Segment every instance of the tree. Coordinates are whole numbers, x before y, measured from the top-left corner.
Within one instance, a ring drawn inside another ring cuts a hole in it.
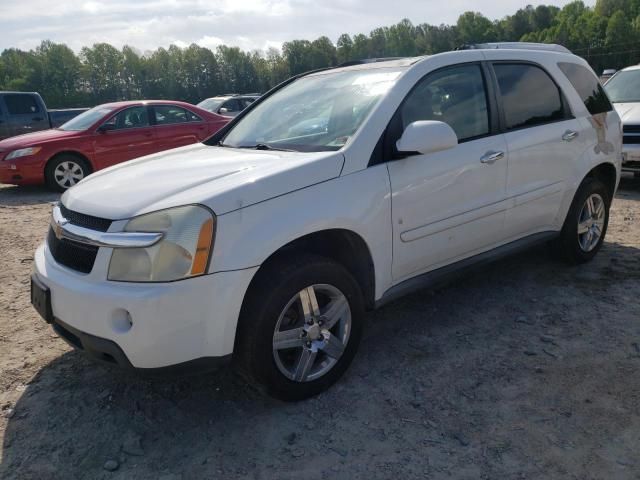
[[[482,43],[494,41],[496,38],[494,26],[491,21],[478,12],[466,12],[458,18],[457,25],[456,24],[460,43],[465,44]]]
[[[94,103],[103,103],[107,101],[111,101],[118,100],[123,98],[122,90],[122,65],[123,57],[122,53],[109,44],[103,43],[93,44],[91,48],[85,47],[81,50],[80,57],[83,63],[83,71],[87,84],[90,89],[92,99]]]
[[[339,38],[337,42],[337,55],[338,63],[343,63],[353,59],[353,41],[348,34],[342,34]]]
[[[311,69],[318,69],[336,65],[337,61],[337,53],[336,48],[328,37],[322,36],[311,43],[309,52]]]
[[[95,104],[124,99],[147,98],[169,98],[197,102],[203,98],[229,92],[265,91],[289,77],[312,69],[323,68],[353,60],[389,56],[409,56],[449,51],[465,43],[479,43],[493,41],[526,41],[558,43],[585,57],[597,72],[605,68],[617,68],[640,62],[636,46],[640,39],[640,0],[597,0],[594,8],[589,7],[579,0],[567,4],[562,8],[544,5],[528,6],[494,22],[476,12],[464,12],[454,25],[414,24],[407,18],[394,25],[375,28],[368,35],[361,33],[340,35],[335,45],[324,35],[312,41],[297,39],[284,43],[281,49],[249,52],[222,44],[213,51],[195,44],[182,48],[175,45],[143,53],[128,45],[119,50],[106,43],[83,47],[78,56],[65,45],[44,40],[37,48],[28,51],[12,48],[5,49],[0,55],[0,89],[39,91],[51,107],[66,107]]]
[[[352,59],[364,59],[369,57],[369,39],[366,35],[362,34],[358,34],[353,37],[353,48]]]

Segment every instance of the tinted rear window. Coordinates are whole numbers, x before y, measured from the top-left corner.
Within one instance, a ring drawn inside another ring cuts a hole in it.
[[[507,128],[514,129],[533,126],[561,120],[565,118],[560,92],[557,86],[545,71],[536,66],[528,64],[493,64],[502,98]]]
[[[580,96],[588,110],[592,115],[613,110],[612,105],[609,100],[596,76],[589,70],[583,66],[572,63],[559,63],[558,65]]]
[[[5,97],[5,102],[9,113],[14,115],[23,114],[30,114],[39,112],[40,110],[38,105],[34,98],[30,95],[12,94],[7,94]]]

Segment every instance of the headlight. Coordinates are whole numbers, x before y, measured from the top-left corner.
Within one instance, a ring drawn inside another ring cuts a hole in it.
[[[6,156],[5,160],[9,160],[26,156],[36,155],[41,149],[43,147],[28,147],[30,148],[25,148],[12,151]]]
[[[124,232],[159,232],[164,233],[162,240],[148,248],[118,248],[113,250],[109,267],[108,279],[116,281],[141,282],[162,282],[178,280],[204,274],[207,268],[215,234],[215,217],[211,211],[201,206],[192,205],[159,211],[133,218],[125,225]]]

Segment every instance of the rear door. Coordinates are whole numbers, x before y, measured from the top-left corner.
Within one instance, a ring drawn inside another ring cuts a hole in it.
[[[187,109],[174,105],[166,104],[168,105],[154,105],[150,107],[157,139],[157,151],[175,148],[199,142],[205,139],[208,135],[208,129],[206,124],[199,116]]]
[[[150,125],[148,107],[142,105],[127,108],[118,112],[102,125],[108,125],[110,129],[96,132],[94,139],[95,160],[100,169],[125,161],[153,153],[157,150],[157,140],[154,128]]]
[[[11,135],[18,135],[51,128],[50,127],[48,114],[44,109],[43,105],[34,95],[25,93],[8,93],[3,96],[9,119],[9,131]]]
[[[507,195],[510,203],[505,222],[505,234],[507,239],[514,239],[544,231],[554,230],[557,216],[571,175],[571,170],[586,148],[582,125],[573,115],[561,89],[544,67],[538,64],[514,61],[492,62],[497,84],[498,100],[502,107],[502,120],[509,154],[507,182]]]

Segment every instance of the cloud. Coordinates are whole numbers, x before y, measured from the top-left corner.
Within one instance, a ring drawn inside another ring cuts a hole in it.
[[[442,8],[442,0],[396,0],[390,9],[388,0],[267,0],[119,0],[100,1],[42,0],[0,1],[4,3],[0,17],[0,50],[11,47],[33,48],[46,39],[67,44],[75,50],[99,42],[107,42],[119,48],[127,44],[144,51],[174,44],[184,46],[194,43],[210,48],[225,44],[249,50],[281,46],[283,42],[295,39],[314,39],[324,34],[335,42],[341,33],[368,33],[374,28],[395,23],[408,17],[414,24],[425,23],[435,24],[454,23],[460,14],[469,10],[480,11],[490,18],[500,18],[530,4],[548,3],[563,6],[568,0],[529,1],[497,0],[480,4],[475,0],[448,0],[446,9]],[[587,5],[593,5],[596,0],[586,0]]]

